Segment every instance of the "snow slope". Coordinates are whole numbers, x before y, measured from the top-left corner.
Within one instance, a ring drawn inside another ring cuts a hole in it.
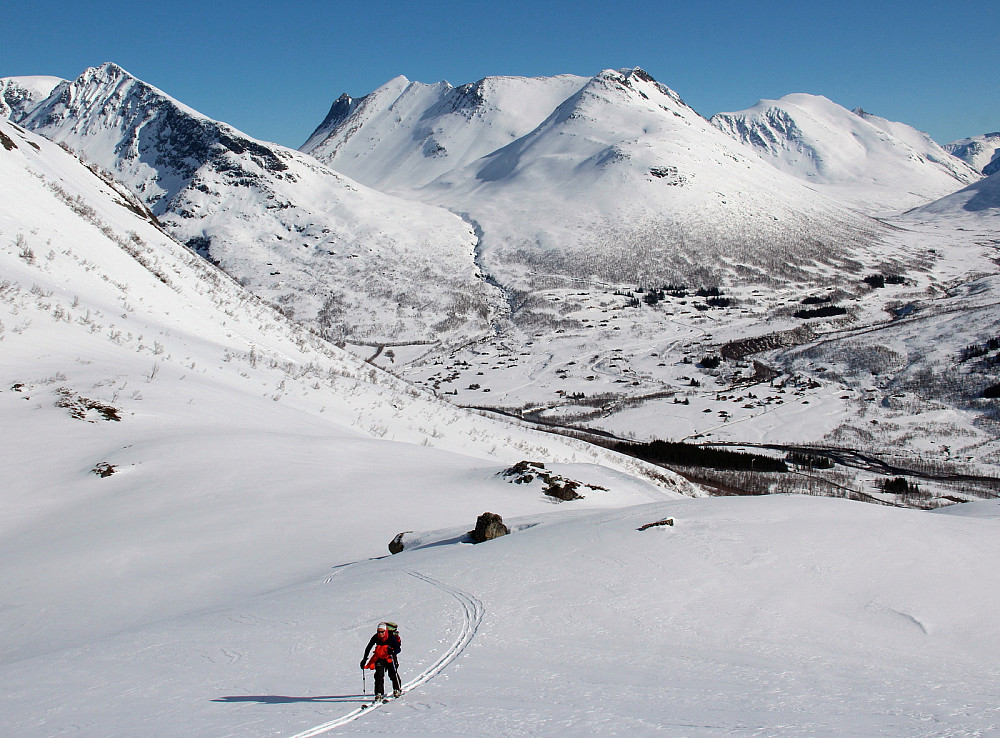
[[[612,512],[571,513],[519,520],[525,529],[480,547],[461,543],[461,529],[439,532],[437,543],[386,559],[356,562],[331,558],[290,586],[177,618],[168,618],[91,642],[5,664],[4,727],[20,736],[92,735],[291,736],[393,734],[418,735],[638,735],[900,736],[989,735],[1000,728],[993,686],[998,675],[996,607],[998,542],[993,519],[928,514],[820,498],[776,496],[650,503]],[[357,662],[375,624],[382,617],[401,622],[404,641],[400,667],[407,692],[400,701],[367,711]],[[670,516],[675,525],[638,529]]]
[[[915,209],[906,216],[918,218],[929,215],[957,216],[962,215],[967,216],[971,215],[977,218],[994,218],[1000,216],[1000,171],[961,190],[934,202]]]
[[[344,94],[334,102],[328,115],[301,148],[332,168],[382,191],[406,190],[422,186],[446,172],[465,165],[523,136],[544,120],[558,104],[585,85],[586,78],[567,75],[544,78],[490,77],[455,88],[447,82],[424,84],[399,76],[366,96],[355,100]]]
[[[945,150],[969,164],[973,169],[986,175],[993,174],[1000,169],[1000,131],[967,138],[944,145]]]
[[[22,120],[22,125],[69,147],[106,170],[144,201],[171,234],[220,265],[230,274],[286,312],[322,330],[330,339],[363,342],[431,341],[439,337],[474,335],[487,329],[496,294],[483,281],[474,262],[475,235],[467,224],[443,210],[386,196],[343,177],[296,151],[256,141],[224,124],[208,119],[112,64],[106,64],[60,85]]]
[[[781,170],[807,181],[828,193],[873,213],[912,207],[943,196],[977,180],[977,173],[940,147],[927,135],[901,123],[891,122],[858,109],[852,112],[821,96],[793,93],[778,100],[763,100],[748,110],[713,115],[711,121],[719,130],[752,147]]]
[[[981,503],[962,515],[936,515],[807,496],[689,499],[690,487],[674,477],[568,439],[495,422],[448,405],[333,347],[286,318],[164,233],[137,197],[86,168],[54,144],[0,119],[0,509],[0,734],[15,736],[305,736],[376,733],[416,735],[577,735],[614,734],[828,736],[988,735],[1000,731],[995,689],[1000,672],[996,519]],[[402,700],[365,712],[357,664],[374,624],[385,617],[403,625],[402,671],[409,692]],[[525,457],[592,485],[583,501],[556,504],[533,485],[510,485],[497,472]],[[464,542],[475,515],[488,509],[503,514],[515,534],[478,547]],[[404,529],[420,547],[385,557],[387,540]]]

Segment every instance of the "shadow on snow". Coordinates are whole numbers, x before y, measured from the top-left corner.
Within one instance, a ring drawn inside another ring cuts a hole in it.
[[[337,695],[306,697],[299,697],[275,695],[262,695],[252,696],[246,695],[228,696],[211,700],[215,702],[231,703],[250,702],[256,702],[262,704],[280,704],[300,702],[330,702],[334,703],[349,702],[369,702],[373,699],[371,695]]]

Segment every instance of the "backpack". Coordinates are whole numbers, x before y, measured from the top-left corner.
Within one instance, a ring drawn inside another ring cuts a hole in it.
[[[389,637],[395,639],[396,644],[395,648],[397,653],[401,652],[401,638],[399,633],[398,626],[396,623],[389,621],[385,621]]]

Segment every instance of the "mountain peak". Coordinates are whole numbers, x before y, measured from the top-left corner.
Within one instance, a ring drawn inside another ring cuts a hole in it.
[[[119,65],[111,61],[107,61],[95,68],[93,68],[93,71],[115,77],[126,77],[132,79],[136,79],[136,78]]]
[[[62,83],[22,121],[25,126],[86,154],[94,161],[110,169],[158,214],[165,212],[170,199],[187,185],[191,176],[211,159],[225,156],[226,151],[272,173],[286,169],[281,157],[270,147],[253,140],[225,124],[214,121],[177,101],[162,91],[138,79],[116,64],[108,62],[100,66],[87,69],[76,80]],[[231,160],[229,166],[234,175],[245,170]]]
[[[733,113],[719,113],[711,118],[712,124],[734,138],[751,146],[779,169],[827,190],[829,194],[871,211],[895,210],[917,206],[940,197],[976,180],[977,174],[943,150],[925,134],[901,123],[896,123],[872,114],[859,107],[850,111],[822,96],[797,93],[774,100],[761,100],[753,108]]]
[[[966,162],[975,170],[987,176],[991,175],[1000,170],[1000,132],[991,132],[946,144],[943,148],[950,153]]]
[[[418,187],[511,143],[542,123],[561,102],[581,89],[588,78],[563,75],[554,77],[488,77],[456,87],[445,81],[428,84],[397,77],[360,99],[337,100],[326,119],[299,149],[368,186],[396,191]]]
[[[343,93],[333,102],[327,115],[316,130],[318,131],[331,129],[335,127],[345,120],[355,108],[357,101],[346,93]]]
[[[641,67],[616,69],[605,69],[593,78],[592,82],[598,85],[617,87],[648,101],[652,92],[654,96],[658,94],[667,97],[672,104],[691,111],[691,109],[674,90],[659,82]]]
[[[76,80],[69,83],[79,87],[89,84],[98,85],[103,85],[123,83],[135,83],[148,86],[119,65],[113,62],[108,61],[98,66],[88,68],[82,72]]]

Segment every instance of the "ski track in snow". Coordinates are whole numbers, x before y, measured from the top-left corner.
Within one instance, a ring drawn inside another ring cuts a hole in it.
[[[462,653],[476,635],[484,614],[484,609],[481,601],[473,595],[448,585],[418,572],[410,570],[408,574],[452,595],[462,605],[463,615],[461,630],[457,639],[434,664],[410,681],[402,685],[404,694],[432,679],[440,673]],[[384,703],[376,703],[358,708],[339,718],[296,734],[290,738],[309,738],[323,734],[349,723],[381,707]]]

